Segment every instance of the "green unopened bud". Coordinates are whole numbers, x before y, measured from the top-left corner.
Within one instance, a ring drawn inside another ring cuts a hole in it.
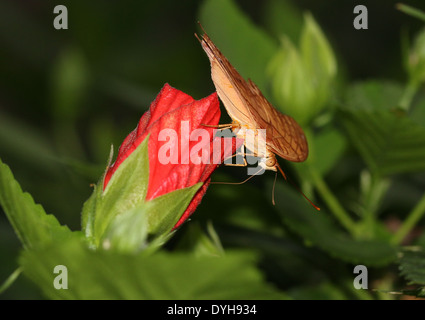
[[[411,81],[418,83],[425,81],[425,29],[422,29],[417,35],[414,41],[413,46],[410,51],[407,63],[407,70]]]
[[[283,112],[292,116],[301,124],[308,122],[311,113],[310,109],[314,104],[314,93],[309,82],[308,76],[304,67],[300,56],[297,50],[287,37],[282,40],[282,47],[272,60],[269,66],[269,72],[272,78],[272,88],[274,97],[277,103],[281,108]]]
[[[284,112],[294,117],[301,125],[306,124],[312,120],[326,105],[332,92],[332,83],[336,75],[337,69],[336,59],[328,42],[312,16],[309,14],[305,16],[305,24],[302,31],[299,51],[287,38],[283,38],[281,48],[271,62],[268,70],[272,80],[272,88],[275,100]]]
[[[311,75],[316,77],[315,83],[320,81],[325,82],[327,79],[331,80],[336,76],[337,70],[337,66],[335,57],[331,47],[325,36],[319,26],[315,21],[311,14],[305,14],[305,25],[302,32],[300,43],[300,53],[301,53],[304,65],[311,74]]]

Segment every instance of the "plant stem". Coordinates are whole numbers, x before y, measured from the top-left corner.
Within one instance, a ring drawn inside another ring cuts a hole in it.
[[[391,240],[392,243],[397,245],[401,243],[409,232],[413,229],[419,220],[424,216],[425,212],[425,194],[424,194],[415,207],[409,214],[406,220],[403,222],[401,227],[396,232]]]
[[[342,284],[342,285],[347,291],[352,293],[358,300],[373,300],[374,298],[370,290],[359,289],[355,289],[354,285],[352,280],[348,281],[344,281]]]
[[[328,187],[326,183],[321,176],[313,166],[309,165],[308,167],[312,180],[315,185],[317,190],[321,195],[330,209],[332,213],[343,226],[354,236],[356,235],[356,225],[349,215],[344,209],[332,192]]]
[[[417,91],[418,87],[418,83],[415,81],[410,80],[407,84],[402,96],[398,104],[401,109],[406,112],[409,110],[411,103],[412,100]]]
[[[8,277],[0,287],[0,294],[2,293],[10,287],[16,280],[23,270],[19,267]]]
[[[417,18],[425,22],[425,13],[422,11],[413,7],[406,5],[407,4],[398,3],[397,5],[396,3],[396,8],[401,11],[409,15]]]
[[[363,171],[361,174],[361,181],[360,185],[361,193],[361,201],[363,209],[361,213],[362,219],[362,224],[366,227],[362,230],[365,232],[364,236],[370,237],[374,237],[374,227],[377,221],[376,216],[380,205],[384,196],[388,190],[390,186],[390,182],[388,179],[384,179],[376,174],[372,175],[369,171]]]

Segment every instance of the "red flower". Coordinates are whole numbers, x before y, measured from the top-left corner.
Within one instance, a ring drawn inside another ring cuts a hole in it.
[[[149,110],[142,116],[136,129],[128,135],[120,147],[116,161],[108,169],[105,176],[103,189],[105,189],[114,172],[120,165],[140,144],[149,134],[148,148],[149,156],[149,183],[146,197],[147,201],[172,191],[192,186],[199,182],[204,183],[194,196],[191,202],[177,223],[174,228],[179,227],[194,211],[203,197],[210,182],[210,178],[217,165],[213,163],[213,150],[214,128],[202,125],[214,126],[218,124],[220,116],[219,103],[216,92],[201,100],[195,100],[190,96],[166,84],[151,105]],[[189,134],[196,129],[203,129],[209,133],[208,148],[210,157],[208,161],[201,161],[200,165],[188,160],[189,154],[185,150],[191,152],[198,141],[189,141],[184,132],[189,128]],[[170,141],[159,141],[160,132],[165,129],[171,129],[177,133],[178,139],[175,150],[179,153],[177,163],[162,164],[158,156],[161,148]],[[225,153],[220,149],[220,163],[223,159]],[[232,150],[226,150],[225,155],[230,155]],[[188,148],[182,147],[184,143]],[[233,143],[233,150],[236,145]]]

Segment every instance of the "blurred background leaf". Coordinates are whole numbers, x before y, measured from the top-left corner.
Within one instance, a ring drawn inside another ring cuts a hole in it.
[[[196,300],[213,299],[232,299],[237,296],[241,299],[283,299],[287,297],[265,282],[254,265],[255,259],[252,255],[241,252],[230,252],[228,256],[218,257],[195,256],[190,253],[169,254],[161,252],[151,256],[140,255],[134,256],[115,254],[111,252],[95,252],[88,249],[77,241],[71,241],[61,245],[55,245],[43,250],[24,252],[20,259],[25,274],[38,284],[48,298],[61,299],[150,299],[171,300],[192,299]],[[52,270],[58,264],[67,266],[69,274],[68,282],[73,284],[67,290],[57,290],[52,285]]]
[[[396,257],[396,250],[384,241],[374,240],[354,240],[343,234],[332,222],[328,213],[324,210],[317,212],[298,194],[286,186],[284,188],[281,184],[277,184],[276,189],[278,193],[285,194],[286,201],[279,201],[277,207],[282,219],[291,229],[302,237],[305,241],[326,251],[331,255],[354,264],[361,264],[369,266],[380,266],[388,264],[394,261]]]
[[[253,80],[263,92],[265,91],[267,82],[265,71],[265,67],[271,58],[277,48],[277,43],[263,30],[251,22],[249,18],[236,5],[233,0],[205,0],[200,9],[200,21],[205,30],[220,50],[241,74],[245,79],[249,78]],[[256,61],[256,63],[251,62]]]
[[[403,276],[413,284],[425,285],[425,254],[423,248],[417,247],[408,248],[404,249],[402,253],[401,262],[399,267],[401,275]]]
[[[401,97],[402,88],[396,84],[374,81],[370,81],[365,83],[357,84],[349,88],[346,99],[347,103],[342,110],[342,118],[344,126],[354,146],[356,146],[371,170],[381,175],[421,171],[425,170],[425,128],[412,120],[401,111],[397,111],[397,103]]]

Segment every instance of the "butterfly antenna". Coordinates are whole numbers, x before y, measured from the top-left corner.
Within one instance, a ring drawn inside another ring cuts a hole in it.
[[[283,171],[278,163],[276,163],[276,166],[279,170],[283,176],[285,180],[289,181],[302,195],[316,210],[320,211],[320,207],[316,206],[300,189],[292,180],[288,179],[287,178]]]
[[[203,33],[205,34],[200,37],[202,38],[199,37],[197,33],[194,33],[196,38],[197,38],[200,43],[202,43],[202,42],[204,38],[204,35],[207,35],[206,34],[206,32],[203,27],[201,23],[199,22],[201,21],[197,21],[197,22]]]
[[[202,25],[200,21],[198,19],[197,23],[203,32],[206,33],[206,32]]]
[[[211,182],[211,184],[223,184],[236,185],[240,185],[245,183],[251,179],[259,173],[262,169],[261,167],[260,170],[259,170],[254,174],[250,176],[246,179],[240,182]]]
[[[275,187],[277,179],[277,172],[276,170],[275,177],[272,190],[272,204],[275,205]]]

